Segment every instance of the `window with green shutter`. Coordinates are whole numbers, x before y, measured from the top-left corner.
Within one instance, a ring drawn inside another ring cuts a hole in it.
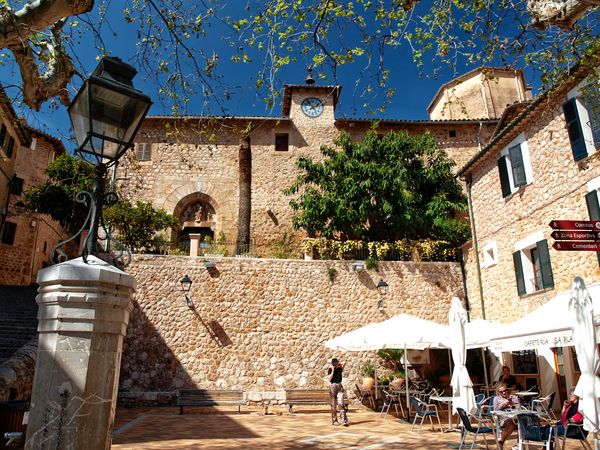
[[[563,104],[563,111],[568,130],[568,134],[574,159],[576,162],[584,158],[588,155],[577,109],[577,101],[575,97],[573,97]]]
[[[519,296],[525,295],[527,292],[525,286],[525,282],[524,278],[522,261],[521,257],[521,253],[522,252],[518,251],[513,253],[513,259],[515,271],[517,290]]]
[[[539,264],[539,270],[541,277],[541,282],[540,289],[549,289],[554,287],[553,275],[550,258],[549,250],[547,240],[543,240],[536,243],[536,249],[538,257],[537,264]]]
[[[513,178],[513,182],[515,187],[519,187],[527,184],[525,170],[521,148],[521,144],[518,144],[509,148],[509,155],[511,167]]]
[[[546,289],[550,289],[554,287],[554,283],[549,251],[547,240],[540,240],[534,244],[513,253],[513,260],[514,264],[518,295],[521,296],[541,290]]]
[[[498,167],[501,186],[502,193],[503,197],[508,197],[511,193],[511,188],[508,173],[507,156],[502,156],[498,161]]]
[[[598,193],[597,189],[587,193],[585,197],[588,213],[590,220],[600,220],[600,203],[598,197]],[[600,252],[596,252],[597,259],[600,266]]]
[[[7,129],[5,124],[2,124],[0,128],[0,148],[3,148],[4,146],[5,141],[6,137]]]

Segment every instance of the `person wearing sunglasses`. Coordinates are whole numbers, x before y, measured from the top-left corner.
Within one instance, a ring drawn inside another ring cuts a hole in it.
[[[496,392],[496,396],[494,397],[493,404],[494,411],[501,411],[514,408],[519,407],[519,398],[510,394],[510,389],[504,384],[502,383],[497,386]],[[499,424],[502,430],[498,443],[501,449],[504,443],[511,435],[517,426],[511,418],[504,418]]]

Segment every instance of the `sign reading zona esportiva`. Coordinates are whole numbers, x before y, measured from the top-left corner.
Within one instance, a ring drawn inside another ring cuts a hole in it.
[[[556,230],[551,233],[551,237],[556,240],[575,241],[584,241],[595,240],[600,239],[600,231],[586,231]]]

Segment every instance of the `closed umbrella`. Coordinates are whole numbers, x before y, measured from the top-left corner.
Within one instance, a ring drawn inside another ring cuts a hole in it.
[[[460,301],[457,297],[453,297],[449,313],[449,324],[452,334],[452,347],[451,351],[454,364],[454,369],[451,380],[451,384],[453,391],[452,411],[457,413],[457,408],[462,408],[466,411],[471,413],[475,411],[476,406],[472,383],[466,365],[466,356],[465,325],[467,321],[467,314]]]
[[[600,430],[599,417],[600,403],[598,397],[600,393],[600,379],[597,374],[600,367],[600,359],[597,347],[597,341],[594,326],[594,313],[592,299],[582,278],[575,277],[569,305],[569,310],[571,322],[573,341],[580,369],[581,375],[574,392],[580,398],[579,409],[584,417],[583,429],[594,433],[595,450],[598,450],[598,434]]]

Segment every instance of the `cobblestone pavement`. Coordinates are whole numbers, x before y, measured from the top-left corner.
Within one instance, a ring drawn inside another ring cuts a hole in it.
[[[430,425],[424,424],[420,433],[411,431],[411,425],[391,415],[381,417],[379,413],[362,408],[358,409],[351,408],[349,413],[350,427],[331,426],[329,412],[322,408],[311,410],[307,406],[291,416],[284,408],[264,416],[258,409],[242,408],[242,415],[233,410],[217,410],[210,408],[187,408],[185,414],[179,415],[176,407],[152,408],[117,409],[111,450],[156,449],[304,449],[386,449],[431,450],[457,448],[460,440],[460,432],[444,433],[432,430]],[[496,450],[492,437],[489,449]],[[510,449],[514,443],[509,441],[504,447]],[[481,448],[485,448],[480,437]],[[441,424],[447,426],[447,421]]]

